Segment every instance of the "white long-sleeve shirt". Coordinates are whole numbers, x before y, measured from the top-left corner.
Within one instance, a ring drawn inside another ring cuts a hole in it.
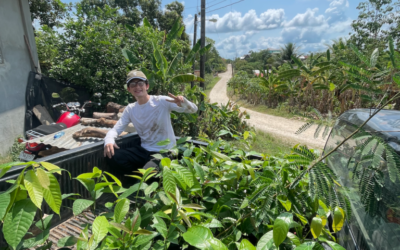
[[[193,113],[197,112],[197,106],[185,98],[180,108],[177,104],[166,101],[172,99],[166,96],[157,96],[151,95],[149,100],[147,103],[140,105],[136,102],[128,105],[125,109],[121,117],[114,127],[106,134],[104,145],[111,143],[115,143],[115,138],[122,132],[131,121],[141,139],[141,146],[147,150],[153,152],[157,152],[163,149],[171,149],[176,143],[176,138],[172,127],[170,115],[171,111],[175,111],[181,113]],[[170,145],[158,146],[157,143],[170,138]]]

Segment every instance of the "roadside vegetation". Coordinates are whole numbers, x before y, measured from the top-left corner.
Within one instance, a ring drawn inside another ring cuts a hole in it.
[[[211,91],[216,84],[221,78],[221,77],[210,75],[212,74],[207,74],[205,78],[205,86],[204,93],[205,93],[208,98],[209,96]]]
[[[387,1],[379,1],[375,4],[370,1],[360,3],[358,8],[360,12],[358,19],[352,23],[353,31],[349,39],[340,38],[328,44],[325,52],[300,54],[298,47],[294,43],[289,43],[282,47],[280,54],[272,54],[268,49],[257,52],[250,51],[248,58],[233,61],[235,76],[228,82],[232,90],[230,93],[233,97],[268,113],[275,114],[289,113],[296,115],[314,116],[314,110],[324,115],[331,112],[335,117],[349,109],[360,108],[376,108],[382,100],[395,94],[398,90],[395,82],[400,81],[398,74],[400,69],[396,62],[399,56],[396,52],[399,48],[399,28],[398,3]],[[400,110],[400,101],[396,100],[389,108]],[[386,14],[394,19],[377,18]],[[253,70],[259,70],[259,76],[255,76]],[[259,106],[266,106],[265,110]],[[271,108],[278,111],[274,113]]]

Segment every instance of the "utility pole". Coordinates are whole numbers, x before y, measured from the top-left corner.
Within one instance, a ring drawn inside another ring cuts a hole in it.
[[[201,0],[201,48],[202,50],[205,46],[205,38],[206,40],[205,33],[205,25],[206,19],[205,14],[206,4],[206,0]],[[205,56],[203,53],[200,58],[200,76],[203,80],[205,77]],[[204,91],[204,82],[200,82],[200,86]]]
[[[194,48],[197,42],[197,14],[195,14],[194,23],[194,31],[193,44],[193,48]],[[193,72],[195,75],[195,59],[193,62],[192,70],[193,68]],[[194,86],[194,82],[192,80],[191,84],[191,88],[195,87]]]

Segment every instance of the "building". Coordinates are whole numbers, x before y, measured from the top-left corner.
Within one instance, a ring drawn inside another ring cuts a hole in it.
[[[25,96],[29,72],[39,67],[37,52],[31,20],[28,0],[0,0],[0,90],[0,137],[2,140],[0,144],[0,155],[5,155],[12,145],[15,138],[24,133],[24,126],[26,107]],[[28,49],[29,44],[30,50]]]
[[[253,74],[256,76],[259,76],[260,74],[260,70],[253,70]],[[267,70],[264,70],[264,73],[261,73],[262,78],[263,77],[265,72],[265,74],[267,74]],[[272,70],[268,70],[268,73],[272,73]]]
[[[281,50],[279,49],[268,48],[267,50],[272,54],[280,54],[281,52]]]
[[[249,59],[251,57],[249,56],[251,55],[247,54],[245,55],[241,57],[240,56],[240,60],[241,60]]]

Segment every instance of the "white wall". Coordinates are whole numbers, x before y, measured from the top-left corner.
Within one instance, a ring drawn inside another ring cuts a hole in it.
[[[3,64],[0,60],[0,156],[6,154],[16,137],[23,134],[24,130],[25,104],[25,94],[29,72],[34,69],[31,63],[27,46],[24,39],[25,34],[29,41],[35,64],[38,65],[37,53],[30,16],[28,0],[0,0],[0,49],[2,50]],[[22,6],[22,12],[20,6],[20,2]]]

